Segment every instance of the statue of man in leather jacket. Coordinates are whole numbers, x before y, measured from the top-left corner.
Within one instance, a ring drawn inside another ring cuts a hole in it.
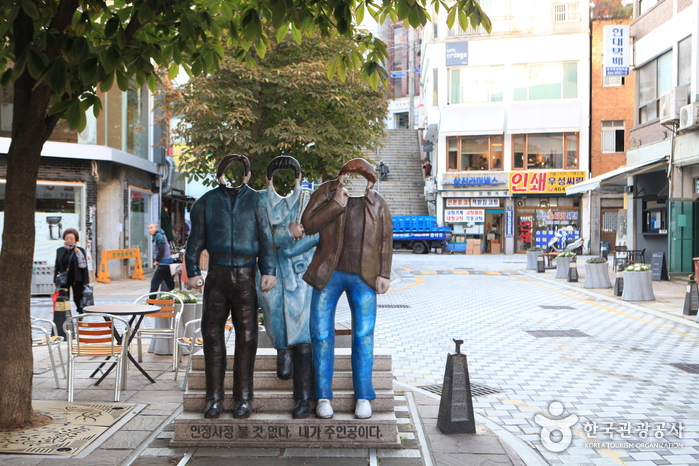
[[[243,155],[228,155],[220,162],[217,171],[219,186],[203,195],[192,207],[191,216],[192,227],[186,246],[185,261],[190,286],[199,290],[203,284],[199,262],[201,253],[205,248],[209,254],[209,268],[204,291],[202,322],[201,323],[205,363],[207,405],[204,414],[206,418],[218,418],[223,411],[224,381],[226,366],[225,324],[231,313],[236,336],[233,375],[234,418],[248,418],[252,410],[254,365],[258,339],[258,305],[255,282],[255,265],[259,268],[261,275],[261,291],[271,290],[276,284],[276,264],[271,231],[266,212],[260,202],[260,195],[246,184],[250,176],[249,160]],[[234,163],[242,163],[245,174],[241,184],[235,188],[227,186],[226,170]]]
[[[376,397],[372,382],[374,329],[376,318],[376,295],[385,293],[389,288],[392,257],[392,219],[387,203],[380,194],[372,189],[376,180],[374,167],[363,159],[353,159],[342,168],[338,179],[324,183],[313,193],[302,217],[302,224],[307,235],[319,234],[319,242],[309,267],[303,278],[314,288],[311,303],[311,333],[315,387],[315,395],[317,399],[316,416],[327,419],[334,415],[331,405],[335,334],[334,326],[336,305],[342,293],[346,293],[352,315],[352,366],[354,391],[356,400],[355,418],[368,419],[372,414],[370,401]],[[358,173],[368,180],[366,192],[363,197],[351,197],[343,185],[347,173]]]

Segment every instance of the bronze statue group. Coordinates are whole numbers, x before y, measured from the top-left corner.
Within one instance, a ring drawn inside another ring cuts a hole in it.
[[[267,189],[259,192],[249,188],[250,168],[248,159],[241,155],[228,155],[219,163],[217,171],[218,187],[208,192],[195,203],[191,211],[191,229],[186,248],[185,262],[190,286],[196,289],[204,288],[202,331],[204,347],[207,403],[204,414],[205,418],[219,418],[223,411],[226,352],[224,328],[230,314],[235,332],[235,348],[233,374],[234,418],[248,418],[252,411],[254,366],[258,343],[258,308],[262,309],[266,331],[277,352],[277,376],[282,379],[293,379],[293,393],[296,404],[292,411],[292,418],[307,418],[312,412],[311,400],[316,400],[315,415],[326,420],[332,418],[336,306],[342,294],[346,294],[352,318],[352,367],[356,419],[371,418],[371,401],[376,397],[372,382],[374,331],[376,316],[376,295],[385,293],[389,288],[392,253],[392,224],[390,211],[383,197],[372,189],[376,181],[374,167],[364,159],[353,159],[342,168],[337,179],[325,182],[313,193],[301,187],[302,171],[297,159],[286,156],[276,157],[266,169]],[[273,185],[274,173],[283,170],[292,170],[296,181],[290,194],[280,197]],[[364,196],[351,198],[344,186],[346,175],[357,173],[368,181]],[[209,253],[209,265],[205,283],[199,265],[200,254],[205,250]],[[244,175],[242,181],[230,175],[233,164],[242,164]]]

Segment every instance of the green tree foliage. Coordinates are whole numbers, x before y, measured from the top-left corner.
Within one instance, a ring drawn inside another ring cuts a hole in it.
[[[179,170],[191,178],[208,180],[213,184],[216,165],[223,155],[234,153],[246,154],[250,159],[252,170],[251,186],[260,189],[264,186],[265,168],[271,159],[279,155],[290,155],[299,160],[308,179],[318,179],[337,172],[346,161],[361,156],[361,147],[374,147],[383,135],[383,120],[386,115],[390,95],[381,84],[376,91],[362,80],[359,71],[348,71],[344,81],[328,78],[328,64],[338,55],[356,49],[354,41],[342,37],[325,39],[317,36],[304,39],[300,45],[293,40],[271,41],[264,58],[256,57],[254,66],[250,67],[238,60],[235,53],[224,56],[218,71],[210,75],[194,78],[179,88],[168,93],[172,114],[181,117],[174,138],[185,143],[186,151],[180,161]]]
[[[300,0],[0,0],[0,86],[13,89],[12,138],[7,155],[5,218],[0,257],[0,290],[4,291],[0,305],[0,328],[5,330],[0,341],[0,426],[25,424],[32,416],[32,363],[30,317],[30,289],[35,236],[34,217],[36,202],[36,185],[43,146],[61,118],[72,128],[80,130],[86,126],[86,110],[101,111],[97,90],[107,91],[115,86],[124,91],[132,81],[156,89],[160,70],[168,69],[171,79],[181,67],[193,76],[215,71],[222,61],[225,49],[237,49],[239,59],[253,66],[255,56],[264,57],[270,46],[269,30],[277,42],[289,35],[299,44],[304,35],[329,37],[336,33],[357,40],[358,50],[337,54],[327,71],[343,78],[351,70],[359,68],[364,78],[376,89],[386,75],[381,65],[387,57],[385,44],[370,35],[356,36],[355,26],[368,14],[381,23],[388,19],[417,27],[425,24],[432,8],[446,11],[450,28],[457,21],[465,29],[469,23],[490,29],[490,22],[475,0],[458,0],[448,5],[442,0],[332,0],[311,2]]]

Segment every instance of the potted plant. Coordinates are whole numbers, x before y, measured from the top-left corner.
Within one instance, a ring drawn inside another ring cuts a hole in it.
[[[556,274],[555,278],[568,278],[568,275],[571,262],[575,262],[576,254],[571,251],[566,251],[559,254],[556,258]]]
[[[627,301],[647,301],[656,300],[652,288],[652,274],[650,265],[642,263],[634,263],[627,266],[623,272],[624,286],[621,299]]]
[[[594,257],[587,260],[585,264],[585,279],[583,287],[586,288],[612,288],[612,285],[609,276],[608,262],[606,258],[602,257]]]
[[[526,270],[537,270],[537,264],[538,256],[541,256],[543,253],[542,248],[538,247],[531,247],[526,250],[527,261]]]

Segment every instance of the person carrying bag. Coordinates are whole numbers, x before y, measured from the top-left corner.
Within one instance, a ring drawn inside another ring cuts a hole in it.
[[[77,230],[70,228],[63,232],[64,246],[57,249],[54,277],[57,289],[57,293],[54,308],[54,319],[60,336],[65,336],[62,326],[66,319],[71,316],[69,293],[72,287],[73,299],[76,305],[78,313],[82,314],[84,289],[89,283],[89,276],[86,259],[86,254],[83,248],[76,246],[79,236]]]

